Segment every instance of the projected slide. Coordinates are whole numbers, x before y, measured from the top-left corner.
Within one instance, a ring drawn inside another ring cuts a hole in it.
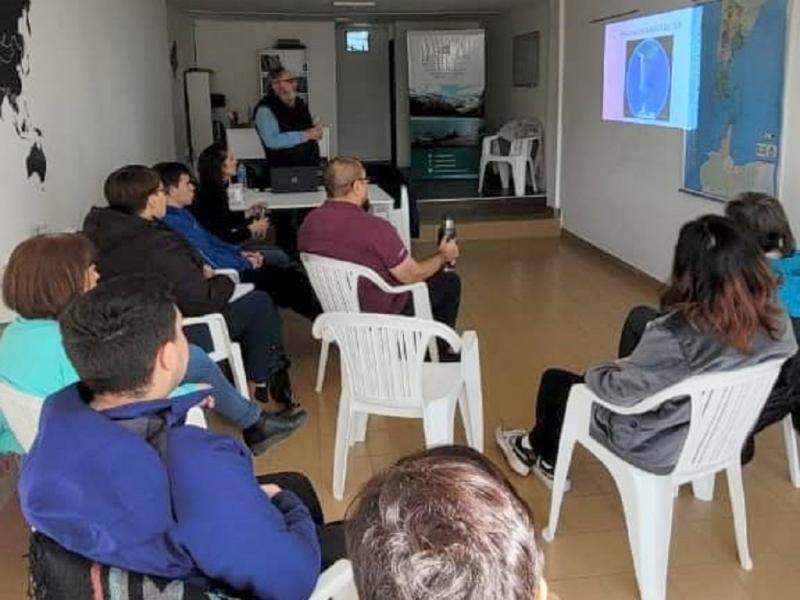
[[[702,9],[695,7],[606,25],[605,40],[603,119],[668,127],[690,129],[696,126],[699,82],[698,58],[701,47],[701,33]]]

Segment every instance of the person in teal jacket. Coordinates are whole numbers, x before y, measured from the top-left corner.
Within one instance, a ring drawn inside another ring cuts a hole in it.
[[[51,234],[33,237],[21,243],[12,253],[3,277],[3,299],[7,307],[20,315],[4,329],[0,338],[0,381],[25,394],[42,399],[78,381],[79,377],[65,352],[57,317],[76,296],[97,286],[99,277],[94,266],[95,252],[91,242],[82,234]],[[210,385],[215,401],[215,411],[242,431],[245,442],[254,454],[259,454],[278,441],[285,438],[304,422],[306,415],[302,413],[297,417],[270,415],[238,393],[230,384],[217,366],[200,347],[189,346],[189,364],[184,383],[177,393],[184,393],[198,387],[187,382]],[[0,454],[24,454],[23,450],[0,410]]]

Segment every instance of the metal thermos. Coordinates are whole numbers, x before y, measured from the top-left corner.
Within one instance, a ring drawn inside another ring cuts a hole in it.
[[[456,237],[456,232],[455,219],[450,215],[445,214],[442,217],[441,223],[438,232],[437,244],[441,244],[442,240],[453,241]],[[450,263],[444,267],[450,269],[454,268],[454,263]]]

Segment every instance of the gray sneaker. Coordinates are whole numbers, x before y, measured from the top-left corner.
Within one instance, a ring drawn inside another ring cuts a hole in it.
[[[537,456],[533,451],[522,446],[522,440],[529,432],[521,429],[505,430],[500,424],[495,431],[495,436],[496,442],[502,451],[510,467],[518,474],[522,476],[527,476],[530,472],[532,467],[536,464]]]

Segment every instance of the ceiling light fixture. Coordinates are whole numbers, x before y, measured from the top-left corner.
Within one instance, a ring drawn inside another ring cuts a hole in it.
[[[363,8],[368,7],[372,7],[376,6],[376,2],[371,0],[335,0],[332,2],[332,6],[337,7],[358,7]]]

